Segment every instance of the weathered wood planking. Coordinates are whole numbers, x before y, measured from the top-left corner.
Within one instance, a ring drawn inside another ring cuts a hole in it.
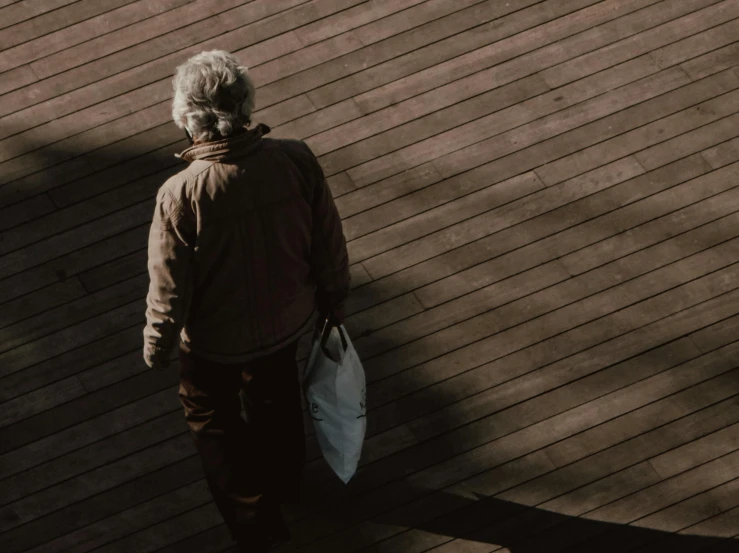
[[[171,69],[188,55],[213,46],[236,51],[261,83],[258,118],[274,127],[274,136],[305,137],[322,159],[349,241],[353,287],[346,322],[368,373],[370,419],[361,469],[347,488],[339,484],[322,461],[309,420],[309,486],[314,502],[287,512],[297,540],[287,551],[472,552],[527,548],[591,552],[731,550],[732,544],[688,535],[736,536],[739,427],[736,331],[739,327],[739,194],[735,185],[739,156],[739,56],[735,41],[739,0],[591,0],[490,2],[325,0],[157,2],[145,5],[123,0],[42,3],[0,2],[11,23],[0,30],[0,146],[0,276],[0,498],[2,551],[189,551],[201,553],[236,551],[210,498],[176,398],[176,372],[152,373],[139,360],[146,276],[145,238],[157,185],[180,167],[172,155],[185,144],[167,118]],[[301,338],[297,359],[306,360],[309,334]]]

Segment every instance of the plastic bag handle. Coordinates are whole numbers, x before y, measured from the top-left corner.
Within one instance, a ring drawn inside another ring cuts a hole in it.
[[[331,315],[324,320],[324,325],[322,330],[320,346],[326,356],[331,360],[331,356],[326,348],[326,345],[330,332],[334,325],[329,325],[329,319],[333,318]],[[339,333],[341,340],[343,348],[343,353],[345,353],[348,348],[348,344],[344,333],[340,324],[337,324],[336,327]],[[335,318],[334,321],[338,322]]]

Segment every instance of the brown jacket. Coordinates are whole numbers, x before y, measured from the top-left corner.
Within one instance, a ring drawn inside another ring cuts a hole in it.
[[[237,136],[190,147],[179,155],[191,165],[165,182],[158,192],[148,245],[150,285],[147,300],[144,357],[149,366],[168,359],[180,333],[182,349],[216,362],[239,363],[276,351],[310,330],[316,307],[323,313],[342,307],[350,286],[348,255],[341,221],[320,165],[304,141],[262,138],[271,129],[262,124]]]

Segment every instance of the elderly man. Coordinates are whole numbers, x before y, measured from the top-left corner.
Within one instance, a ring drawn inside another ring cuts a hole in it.
[[[340,218],[316,157],[303,141],[263,138],[271,129],[262,123],[249,130],[256,91],[246,68],[227,52],[213,51],[200,53],[176,69],[172,117],[193,145],[178,155],[190,165],[164,183],[158,193],[149,237],[148,264],[150,279],[144,334],[144,359],[151,368],[165,368],[180,335],[180,379],[179,396],[215,502],[240,550],[258,553],[290,538],[279,505],[297,499],[306,455],[296,353],[298,339],[310,328],[317,309],[319,326],[327,319],[334,325],[343,323],[343,303],[349,292],[348,254]],[[244,393],[248,423],[241,416],[240,390]]]

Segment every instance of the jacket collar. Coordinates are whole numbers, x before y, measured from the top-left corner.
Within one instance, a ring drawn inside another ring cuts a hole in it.
[[[189,162],[199,159],[203,159],[211,161],[225,161],[239,157],[257,150],[262,147],[262,137],[271,131],[270,127],[260,122],[256,127],[238,135],[229,137],[216,141],[199,144],[191,146],[175,156]]]

